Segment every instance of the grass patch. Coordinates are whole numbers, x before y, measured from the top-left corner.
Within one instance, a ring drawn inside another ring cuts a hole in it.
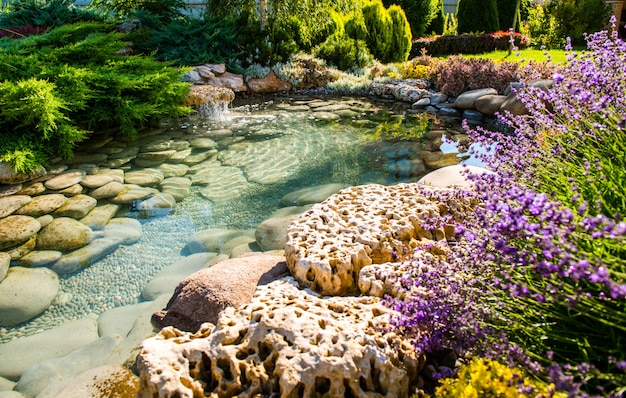
[[[526,65],[529,61],[533,60],[537,62],[543,62],[549,60],[556,64],[564,64],[566,61],[566,50],[556,50],[558,49],[546,50],[534,49],[528,48],[513,52],[509,55],[508,50],[499,50],[487,53],[471,55],[461,55],[465,58],[480,58],[489,59],[496,63],[506,62],[517,62]]]

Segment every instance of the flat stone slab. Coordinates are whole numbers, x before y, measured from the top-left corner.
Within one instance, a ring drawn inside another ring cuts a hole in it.
[[[150,186],[159,184],[164,178],[163,173],[157,169],[146,168],[140,171],[135,171],[126,173],[124,177],[126,184],[132,184],[142,186]]]
[[[112,181],[103,185],[88,192],[90,196],[96,199],[103,199],[116,197],[119,194],[124,190],[124,184],[118,181]]]
[[[158,193],[158,190],[153,188],[145,187],[133,184],[125,184],[123,190],[119,194],[114,197],[110,199],[111,202],[120,204],[129,203],[133,202],[137,200],[142,200],[154,194]]]
[[[141,238],[142,230],[141,223],[135,219],[120,217],[122,218],[113,218],[104,227],[104,237],[119,241],[122,245],[128,245],[136,243]]]
[[[37,249],[42,250],[56,250],[64,252],[71,251],[84,246],[88,243],[92,236],[92,230],[85,225],[74,219],[66,217],[60,217],[54,219],[51,223],[40,231],[37,240]]]
[[[33,217],[39,217],[43,215],[51,213],[63,205],[67,200],[66,196],[56,193],[58,194],[47,194],[33,197],[32,200],[14,212],[14,214],[23,215],[27,215]]]
[[[88,226],[94,231],[98,231],[103,230],[108,221],[113,218],[119,209],[120,205],[116,204],[105,204],[96,207],[89,212],[86,216],[80,219],[80,222]]]
[[[97,200],[87,195],[79,194],[74,196],[69,199],[59,208],[54,212],[55,216],[64,217],[70,217],[75,219],[79,219],[87,215],[97,204]]]
[[[93,188],[98,188],[113,181],[114,180],[112,176],[103,174],[97,174],[93,175],[88,175],[84,177],[80,184],[85,187],[95,189]]]
[[[14,340],[4,344],[0,344],[0,376],[12,380],[17,380],[28,369],[35,364],[51,359],[61,357],[98,339],[97,328],[97,322],[95,318],[84,318],[79,320],[72,321],[37,334]]]
[[[0,218],[3,218],[9,215],[26,204],[31,200],[31,197],[27,195],[11,195],[13,196],[0,197]]]
[[[284,206],[300,206],[308,204],[320,203],[332,195],[338,192],[347,186],[345,184],[335,183],[324,185],[309,187],[292,192],[284,196],[281,200],[280,204]]]
[[[21,257],[15,261],[16,265],[27,267],[43,267],[52,265],[62,257],[62,252],[53,250],[42,250],[40,251],[32,251]]]
[[[82,170],[71,170],[65,172],[46,181],[44,184],[45,187],[52,190],[61,190],[76,184],[80,183],[85,176],[86,176],[86,172]],[[106,154],[104,158],[106,160]]]
[[[91,241],[87,246],[86,246],[65,255],[49,268],[61,275],[69,274],[80,270],[87,267],[97,261],[116,250],[122,242],[118,239],[102,238]]]

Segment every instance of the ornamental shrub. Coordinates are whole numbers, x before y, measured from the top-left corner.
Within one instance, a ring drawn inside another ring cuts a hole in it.
[[[412,57],[425,53],[433,56],[463,54],[479,54],[499,50],[508,50],[510,37],[509,32],[499,31],[497,32],[473,35],[447,36],[442,36],[422,38],[415,40],[412,47]],[[524,48],[529,46],[532,40],[526,35],[515,32],[514,35],[514,44],[519,48]]]
[[[373,64],[374,59],[368,50],[366,43],[361,40],[356,40],[344,34],[334,34],[327,39],[324,43],[313,49],[313,55],[326,61],[330,64],[342,70],[347,70],[355,68],[363,68]]]
[[[390,56],[387,62],[405,62],[408,58],[411,48],[412,42],[411,29],[404,12],[398,5],[392,5],[387,10],[392,22],[392,31],[390,47]]]
[[[384,6],[388,8],[394,5],[398,5],[403,9],[411,29],[412,37],[421,37],[428,33],[429,33],[426,28],[435,16],[437,3],[432,0],[384,0],[383,2]]]
[[[505,62],[497,64],[488,59],[476,58],[467,59],[457,56],[453,56],[442,62],[435,64],[430,68],[430,73],[431,79],[437,89],[451,96],[457,96],[465,91],[482,88],[493,88],[501,92],[511,83],[518,81],[518,64],[513,62]]]
[[[497,7],[499,23],[499,30],[504,31],[508,31],[512,26],[515,14],[516,1],[506,0],[497,0]],[[520,32],[520,27],[524,21],[528,19],[530,9],[533,7],[532,0],[521,0],[520,3],[519,14],[517,19],[516,32]]]
[[[557,30],[557,35],[561,37],[570,37],[574,45],[581,45],[585,44],[585,40],[584,33],[592,33],[606,28],[612,12],[610,4],[603,0],[552,0],[545,5],[545,12],[555,18]]]
[[[499,30],[499,24],[496,0],[459,0],[457,10],[458,28],[458,34],[468,33],[493,32]]]
[[[183,116],[192,110],[181,105],[190,85],[181,81],[184,69],[175,68],[149,57],[120,55],[118,51],[126,45],[120,32],[111,32],[112,25],[92,22],[61,26],[46,33],[15,40],[0,40],[0,74],[3,78],[0,120],[0,160],[10,162],[18,171],[28,171],[52,157],[71,157],[73,146],[87,136],[88,131],[109,129],[133,137],[137,129],[166,118]]]
[[[461,366],[456,377],[441,380],[435,392],[435,398],[483,398],[487,397],[510,398],[557,397],[566,398],[566,393],[556,393],[554,384],[547,384],[529,378],[524,370],[514,367],[510,367],[494,360],[479,358],[473,358],[469,363]]]
[[[74,5],[74,1],[70,0],[18,0],[16,1],[11,1],[6,10],[0,13],[0,29],[12,27],[23,27],[28,26],[46,28],[56,27],[73,23],[93,21],[104,21],[105,17],[103,14],[81,8]]]
[[[428,35],[432,34],[437,35],[443,35],[444,33],[446,21],[446,16],[444,10],[443,0],[434,0],[434,9],[433,18],[428,25],[424,33]],[[419,37],[418,35],[414,37]]]
[[[373,0],[364,5],[362,10],[364,23],[366,28],[365,41],[372,54],[380,61],[384,63],[390,62],[392,56],[391,51],[391,44],[393,37],[393,22],[390,17],[381,0]]]

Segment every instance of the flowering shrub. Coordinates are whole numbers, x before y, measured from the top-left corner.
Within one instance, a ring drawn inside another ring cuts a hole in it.
[[[476,129],[469,132],[474,142],[491,149],[488,154],[476,153],[494,173],[468,176],[475,184],[474,196],[480,205],[461,215],[456,230],[458,236],[446,260],[447,268],[433,263],[437,272],[422,279],[414,269],[411,280],[404,283],[405,297],[389,302],[403,314],[394,321],[395,326],[415,339],[417,350],[437,349],[436,345],[420,343],[423,334],[428,340],[438,330],[444,330],[443,346],[462,352],[472,352],[521,366],[530,373],[550,380],[558,391],[566,391],[569,396],[621,396],[626,390],[626,237],[626,106],[623,100],[626,87],[626,44],[615,35],[601,32],[588,37],[589,52],[569,55],[567,64],[554,75],[555,85],[546,91],[523,86],[517,92],[529,111],[527,116],[502,115],[501,120],[513,134]],[[465,338],[469,327],[476,327],[478,338]],[[423,323],[417,322],[420,313],[428,313],[429,318]],[[474,309],[465,317],[457,315],[465,308]],[[429,294],[425,299],[421,287],[426,281]],[[441,219],[433,223],[446,224],[451,219]],[[447,287],[454,289],[454,294],[445,294]],[[432,277],[446,288],[438,287]]]
[[[528,378],[523,370],[518,368],[512,368],[493,360],[474,358],[468,364],[461,366],[456,378],[449,378],[441,380],[441,384],[436,388],[435,396],[441,398],[481,398],[488,397],[511,398],[528,398],[541,396],[546,397],[566,397],[564,393],[556,392],[553,384],[547,385]]]
[[[508,50],[510,37],[509,32],[499,31],[498,32],[473,35],[442,36],[430,37],[425,37],[414,40],[410,56],[414,56],[425,53],[434,56],[460,54],[477,54],[499,50]],[[526,35],[514,32],[514,44],[519,48],[524,48],[530,46],[530,38]]]
[[[514,82],[518,80],[518,64],[511,62],[505,62],[497,64],[490,60],[477,58],[467,59],[458,56],[454,56],[449,58],[444,62],[433,64],[430,69],[430,77],[437,89],[449,95],[456,96],[465,91],[475,89],[491,87],[500,92],[504,90],[509,83]]]

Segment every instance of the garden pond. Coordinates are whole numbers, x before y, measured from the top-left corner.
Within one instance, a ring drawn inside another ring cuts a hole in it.
[[[97,197],[97,208],[115,205],[112,217],[130,219],[140,225],[141,235],[130,244],[117,244],[113,250],[79,271],[60,272],[59,290],[49,307],[37,317],[17,325],[0,327],[0,343],[37,333],[68,321],[146,300],[143,289],[159,271],[197,251],[190,246],[190,238],[200,231],[241,231],[249,238],[227,243],[216,251],[226,258],[248,251],[261,250],[254,240],[254,231],[258,225],[284,207],[311,205],[347,186],[374,183],[387,185],[417,180],[434,169],[462,162],[475,164],[474,160],[458,153],[455,142],[465,143],[467,139],[458,120],[445,120],[412,109],[403,103],[354,98],[303,98],[292,96],[235,101],[227,113],[203,110],[186,118],[162,123],[158,128],[141,131],[137,140],[93,138],[77,151],[72,163],[58,163],[52,172],[63,174],[70,170],[84,170],[87,175],[117,175],[140,196],[123,198],[119,195],[103,197],[94,194],[100,187],[78,185],[79,193]],[[92,226],[94,241],[107,236],[100,228]]]

